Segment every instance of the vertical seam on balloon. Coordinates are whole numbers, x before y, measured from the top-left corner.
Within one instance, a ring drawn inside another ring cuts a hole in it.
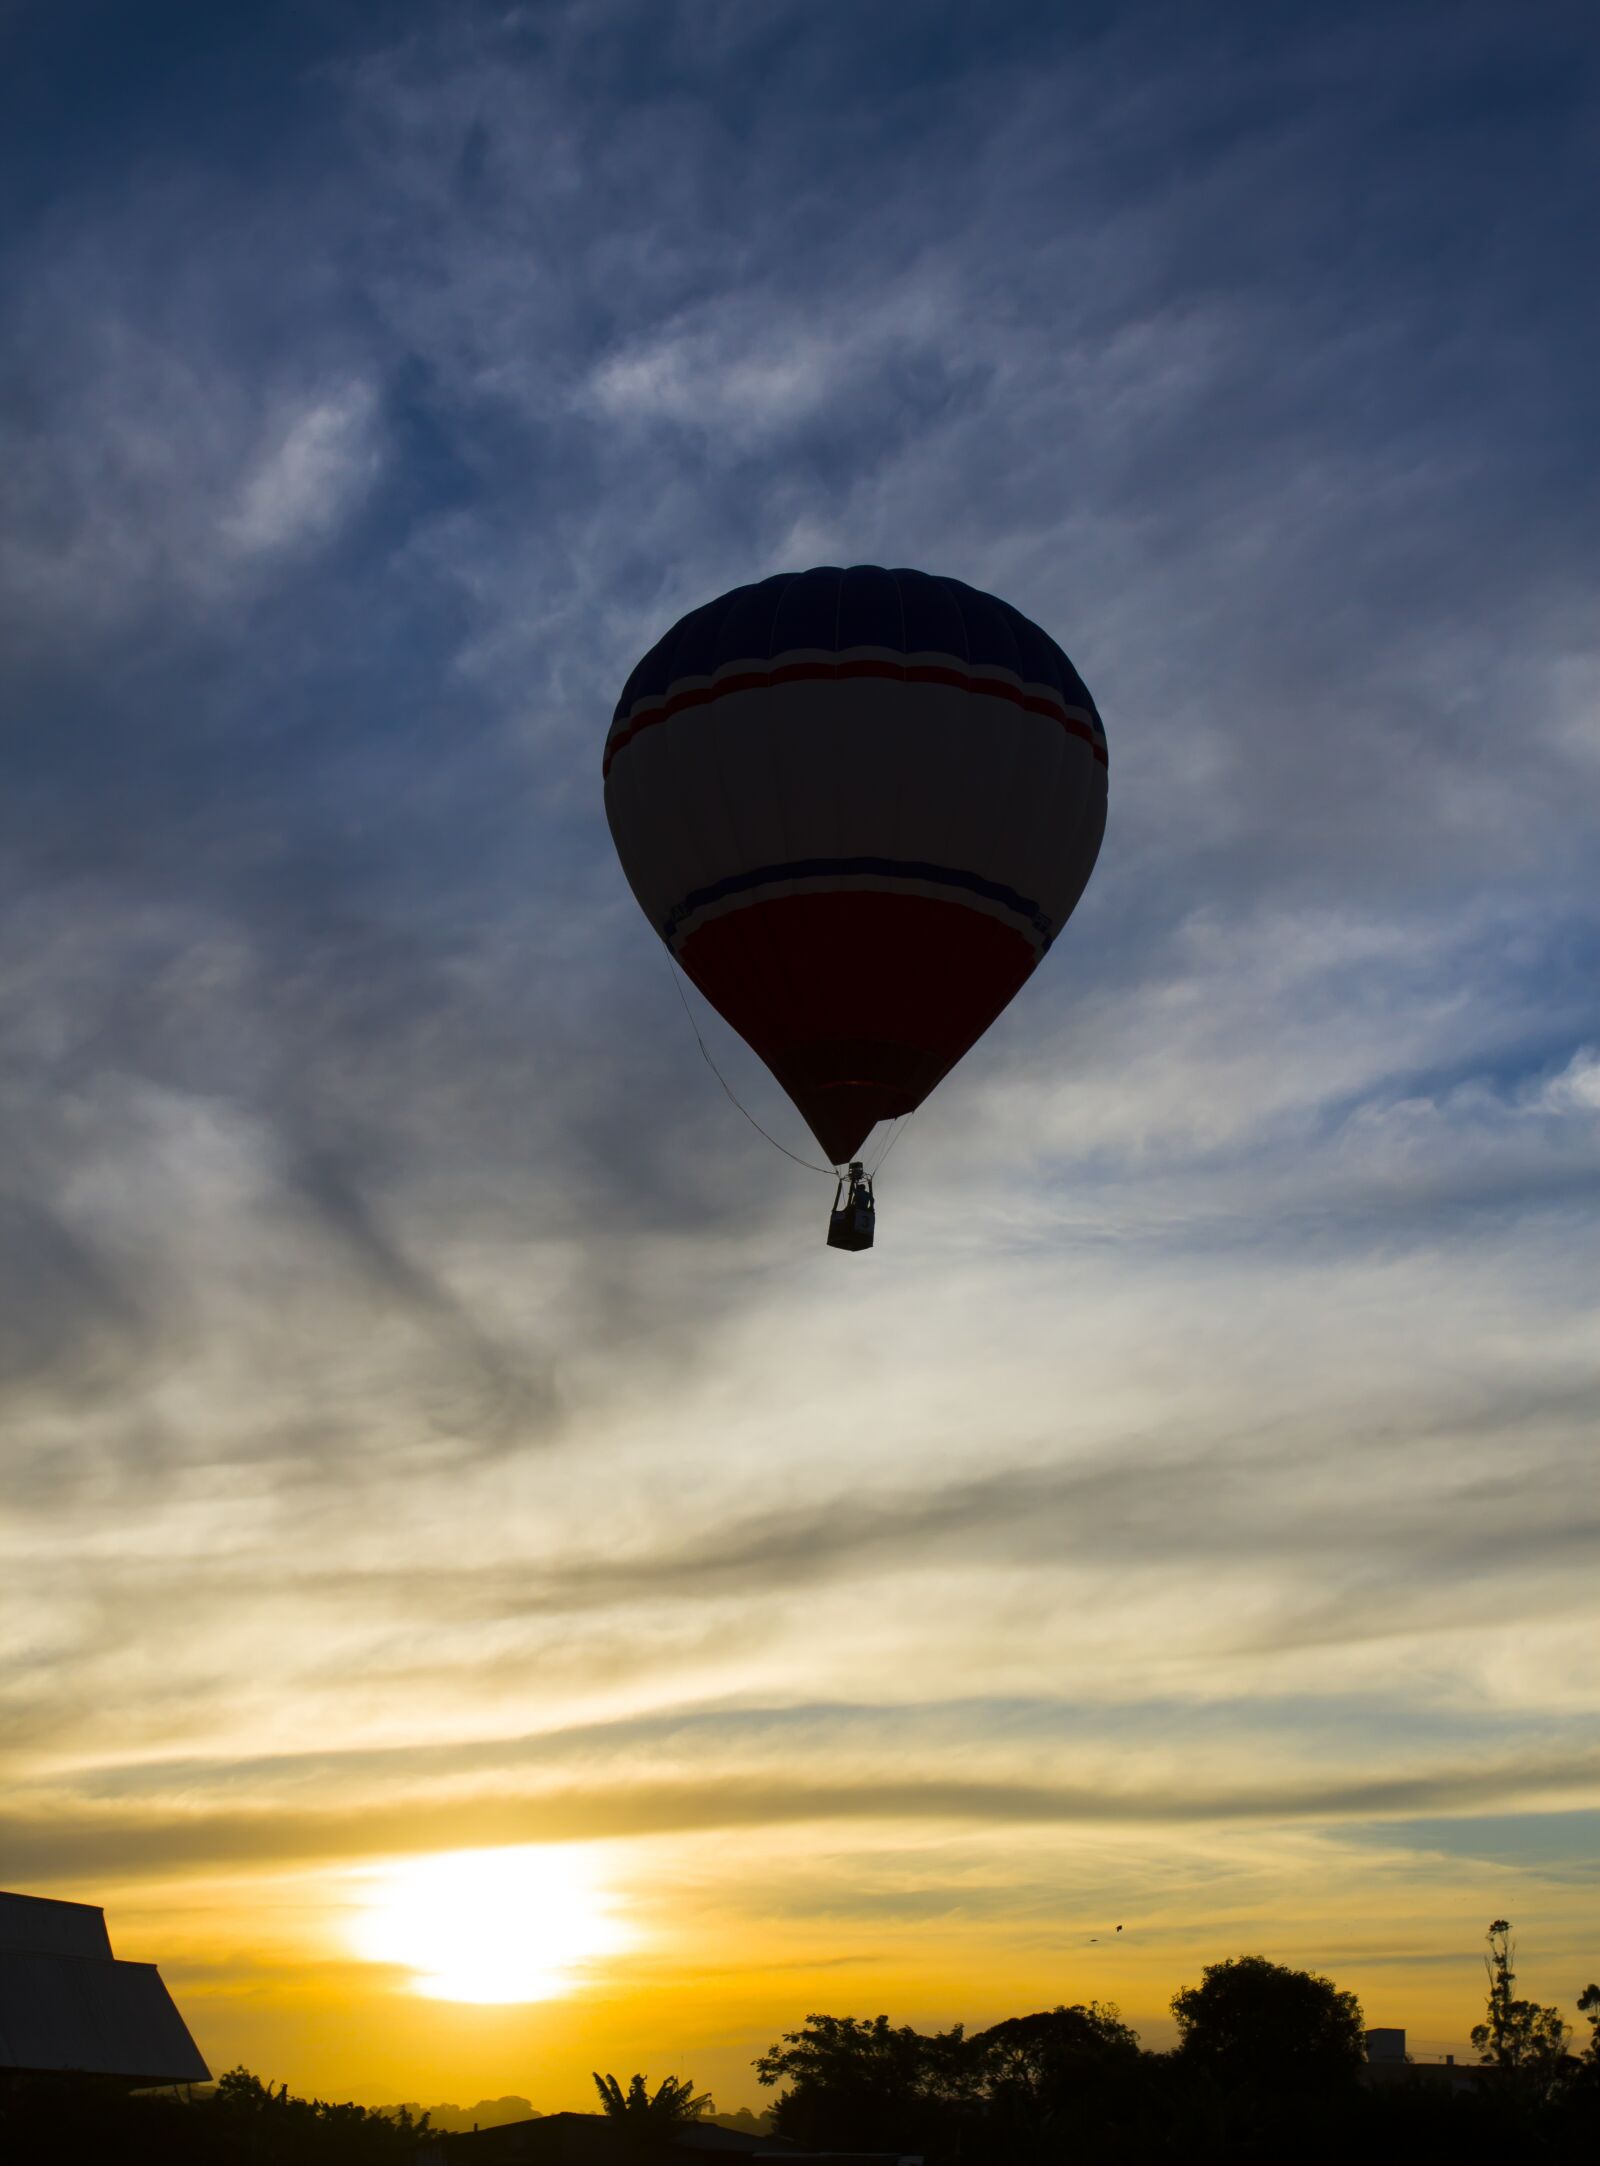
[[[1060,803],[1070,754],[1064,734],[1057,731],[1054,736],[1052,765],[1049,790],[1040,792],[1034,811],[1033,827],[1029,838],[1032,852],[1041,871],[1048,851],[1048,829]],[[1052,915],[1042,952],[1048,952],[1061,921]],[[1064,867],[1067,862],[1067,855],[1064,850],[1060,856]],[[1034,886],[1040,884],[1036,876]]]
[[[1017,776],[1027,729],[1026,725],[1007,734],[1009,739],[1006,778],[997,809],[997,826],[1005,822],[1008,808],[1015,800],[1017,792]],[[1005,631],[1010,638],[1019,680],[1024,677],[1022,647],[1016,635],[1008,605],[996,597],[995,602],[1000,612]],[[994,840],[991,836],[990,863],[995,859]]]
[[[970,632],[953,582],[942,576],[935,576],[935,582],[945,597],[948,606],[954,610],[960,632],[961,658],[970,676],[972,661]],[[953,719],[945,717],[941,733],[944,743],[946,761],[953,777],[960,764],[959,754],[952,740]],[[957,816],[953,802],[945,837],[949,854],[955,854],[954,849]]]
[[[770,927],[763,927],[763,932],[770,965],[776,963],[775,974],[786,988],[791,1008],[798,1006],[799,990],[789,956],[781,950]],[[776,762],[776,790],[782,840],[786,852],[792,853],[793,841],[790,824],[787,755],[781,763]],[[773,656],[777,620],[785,599],[803,574],[792,574],[785,577],[775,601],[767,641],[769,661]],[[770,721],[767,740],[772,743]]]
[[[957,589],[962,584],[942,575],[934,575],[954,609],[962,632],[963,659],[971,670],[972,664],[970,633]]]
[[[994,809],[984,847],[984,869],[998,861],[997,836],[1005,823],[1008,810],[1015,800],[1018,768],[1025,740],[1027,724],[1005,733],[1006,743],[1004,777],[994,799]],[[1009,607],[998,597],[985,597],[999,617],[1001,626],[1011,645],[1011,663],[1020,681],[1023,681],[1022,653],[1011,624]]]
[[[837,662],[840,646],[844,589],[851,567],[841,565],[838,569],[838,578],[835,600],[835,619],[832,645],[834,662],[833,681],[836,688],[838,682]],[[848,833],[849,785],[845,775],[845,764],[842,760],[835,781],[835,793],[838,809],[835,833]],[[836,709],[838,704],[838,696],[835,690],[834,697]]]
[[[705,857],[705,836],[708,823],[708,808],[697,800],[694,792],[681,772],[677,779],[675,795],[676,822],[679,833],[689,837],[698,844],[701,857]],[[669,655],[667,685],[664,689],[669,688],[677,672],[677,659],[682,647],[683,628],[680,624],[678,638],[673,640]],[[669,762],[662,767],[662,780],[672,775],[674,766]]]
[[[724,827],[732,852],[731,862],[738,862],[748,856],[748,838],[741,833],[737,814],[728,790],[724,767],[720,759],[715,762],[715,784],[724,812]],[[717,657],[723,652],[723,631],[732,609],[725,609],[717,619],[711,649],[713,672]],[[755,946],[770,948],[770,938],[761,939],[762,928],[751,926],[745,928],[745,944],[748,949]]]
[[[955,598],[955,610],[961,621],[961,636],[966,643],[966,658],[969,670],[972,665],[972,628],[961,603],[961,592]],[[1011,742],[1011,769],[1005,790],[998,793],[998,806],[1002,806],[1009,796],[1009,783],[1015,774],[1015,741],[1020,735],[1020,730],[1006,730]],[[970,953],[977,930],[967,923],[961,923],[959,946],[964,953]],[[993,819],[989,823],[989,835],[985,844],[985,866],[979,866],[979,871],[985,871],[987,864],[994,864],[994,828],[999,822]],[[1028,970],[1028,977],[1032,976],[1040,957],[1035,956]],[[957,580],[957,589],[964,584]],[[1023,671],[1018,671],[1019,679]]]

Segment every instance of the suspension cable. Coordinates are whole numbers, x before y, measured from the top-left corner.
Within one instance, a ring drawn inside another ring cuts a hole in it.
[[[730,1101],[756,1131],[770,1144],[793,1162],[808,1170],[822,1173],[837,1180],[839,1176],[836,1167],[805,1160],[790,1150],[768,1132],[741,1103],[712,1057],[689,1004],[682,983],[683,973],[668,950],[669,967],[682,1004],[703,1058]]]
[[[911,1116],[908,1114],[898,1118],[889,1136],[868,1170],[867,1179],[874,1181],[898,1141],[905,1131]]]

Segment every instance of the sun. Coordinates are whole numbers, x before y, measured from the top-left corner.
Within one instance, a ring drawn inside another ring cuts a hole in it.
[[[617,1898],[600,1884],[593,1859],[577,1848],[524,1846],[437,1854],[388,1864],[361,1875],[359,1906],[349,1932],[353,1948],[364,1960],[403,1967],[412,1973],[411,1990],[426,1997],[472,2003],[530,2002],[557,1998],[575,1989],[589,1965],[632,1944],[636,1937],[620,1914]]]

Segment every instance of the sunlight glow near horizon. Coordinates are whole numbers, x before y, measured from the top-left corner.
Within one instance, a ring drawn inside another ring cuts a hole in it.
[[[1583,10],[1275,9],[968,7],[714,7],[395,5],[193,10],[157,41],[131,8],[92,43],[55,7],[0,76],[9,334],[0,382],[0,712],[15,713],[0,935],[6,1169],[0,1259],[0,1880],[106,1909],[117,1956],[158,1964],[207,2063],[374,2105],[519,2096],[591,2111],[594,2068],[690,2073],[723,2103],[769,2104],[751,2064],[812,2011],[969,2030],[1098,1996],[1165,2049],[1174,1994],[1244,1952],[1326,1974],[1423,2053],[1471,2054],[1488,1920],[1515,1922],[1523,1991],[1566,2012],[1600,1963],[1600,1545],[1592,1519],[1600,1237],[1600,647],[1587,601],[1598,282],[1572,277],[1572,200],[1600,145]],[[1019,608],[1082,667],[1110,733],[1111,820],[1080,916],[887,1159],[877,1250],[848,1260],[823,1245],[828,1187],[797,1110],[751,1046],[685,995],[618,862],[603,810],[603,743],[630,671],[682,612],[768,572],[873,562],[954,576]]]
[[[562,1997],[578,1988],[586,1965],[635,1944],[636,1932],[619,1916],[616,1896],[599,1884],[592,1860],[572,1848],[519,1847],[446,1853],[397,1862],[363,1876],[362,1908],[351,1928],[351,1947],[366,1961],[399,1966],[412,1973],[410,1990],[423,1997],[478,2004],[532,2002]]]

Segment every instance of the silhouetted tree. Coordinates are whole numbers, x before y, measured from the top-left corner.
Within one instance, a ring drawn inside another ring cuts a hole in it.
[[[214,2090],[190,2109],[219,2146],[211,2155],[220,2159],[235,2155],[227,2146],[229,2137],[244,2138],[244,2155],[254,2163],[293,2166],[413,2159],[418,2136],[426,2130],[427,2116],[418,2121],[402,2108],[395,2116],[350,2103],[333,2103],[291,2096],[286,2083],[276,2087],[239,2066],[220,2076]]]
[[[1143,2057],[1135,2034],[1124,2024],[1116,2006],[1094,2002],[1008,2019],[973,2037],[969,2046],[976,2060],[981,2106],[980,2122],[962,2155],[1018,2161],[1057,2156],[1064,2139],[1082,2140],[1085,2131],[1126,2117],[1130,2092]]]
[[[757,2115],[748,2107],[742,2107],[728,2112],[711,2112],[706,2117],[712,2124],[729,2130],[753,2136],[764,2136],[774,2133],[770,2113]]]
[[[476,2128],[487,2128],[540,2117],[530,2100],[520,2094],[505,2094],[493,2099],[481,2099],[466,2107],[450,2102],[441,2102],[425,2109],[418,2100],[371,2109],[391,2120],[406,2114],[414,2124],[426,2120],[430,2133],[468,2132]]]
[[[1242,2083],[1261,2090],[1322,2088],[1350,2081],[1365,2055],[1364,2020],[1357,1997],[1318,1975],[1282,1966],[1259,1956],[1245,1956],[1205,1966],[1201,1985],[1178,1992],[1171,2004],[1180,2032],[1179,2054],[1229,2084]]]
[[[1522,2074],[1546,2084],[1560,2071],[1570,2030],[1558,2009],[1515,1997],[1514,1946],[1508,1921],[1499,1918],[1491,1923],[1486,1934],[1490,1952],[1484,1959],[1489,1988],[1485,2022],[1473,2027],[1470,2038],[1483,2063]]]
[[[1590,2155],[1600,2155],[1600,1984],[1590,1983],[1578,1997],[1577,2007],[1587,2018],[1591,2030],[1584,2052],[1567,2066],[1562,2101],[1562,2117],[1572,2134],[1573,2148],[1586,2143]]]
[[[777,2131],[811,2149],[912,2150],[936,2166],[1056,2166],[1082,2159],[1118,2166],[1344,2166],[1403,2158],[1427,2166],[1586,2166],[1600,2155],[1600,1986],[1586,1988],[1579,2004],[1595,2031],[1589,2052],[1545,2085],[1489,2078],[1463,2087],[1426,2078],[1370,2086],[1355,2080],[1366,2046],[1357,1997],[1319,1976],[1249,1956],[1206,1966],[1201,1983],[1174,1997],[1182,2041],[1175,2053],[1145,2053],[1114,2007],[1093,2003],[1009,2019],[969,2038],[960,2027],[929,2037],[888,2020],[812,2016],[755,2062],[763,2085],[786,2085],[775,2104]]]
[[[981,2086],[986,2099],[1010,2118],[1037,2121],[1052,2117],[1084,2084],[1111,2066],[1126,2067],[1140,2056],[1139,2042],[1114,2005],[1096,2001],[1004,2021],[975,2036],[970,2044],[979,2061]]]
[[[699,2119],[711,2111],[714,2103],[710,2093],[696,2094],[692,2079],[665,2078],[652,2095],[643,2075],[635,2072],[625,2093],[614,2075],[601,2076],[597,2071],[593,2076],[606,2116],[627,2122],[642,2133],[664,2133]]]
[[[1600,1985],[1592,1982],[1585,1987],[1576,2004],[1580,2011],[1586,2015],[1590,2026],[1590,2037],[1582,2059],[1600,2066]]]
[[[977,2062],[962,2027],[926,2037],[908,2026],[892,2027],[884,2014],[870,2020],[812,2014],[801,2030],[789,2033],[753,2064],[762,2086],[790,2085],[776,2100],[772,2118],[778,2134],[814,2148],[904,2148],[941,2149],[954,2117],[977,2096]]]

